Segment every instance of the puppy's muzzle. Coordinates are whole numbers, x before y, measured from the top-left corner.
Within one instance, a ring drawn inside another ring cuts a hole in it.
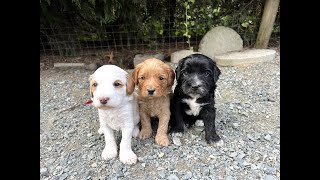
[[[152,88],[148,89],[147,88],[148,94],[149,95],[153,95],[155,91],[155,89],[150,89]]]
[[[197,85],[191,85],[192,90],[196,90],[202,85],[199,84],[195,84]]]
[[[103,97],[99,98],[100,103],[103,104],[107,104],[107,103],[110,98],[106,97]]]

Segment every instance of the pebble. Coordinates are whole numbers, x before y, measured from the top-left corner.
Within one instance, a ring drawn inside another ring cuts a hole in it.
[[[183,177],[182,175],[182,180],[184,180],[192,178],[192,172],[188,171]]]
[[[264,180],[278,180],[278,178],[276,176],[272,175],[266,175],[265,177],[264,175]]]
[[[271,135],[270,134],[266,134],[268,135],[264,136],[264,140],[265,139],[268,141],[272,140],[271,139]]]
[[[180,179],[176,176],[178,175],[172,174],[168,177],[168,180],[178,180]]]
[[[181,146],[182,144],[179,137],[173,137],[173,143],[178,146]]]
[[[49,174],[48,170],[45,166],[45,168],[41,168],[40,170],[40,174],[44,176],[48,176]]]

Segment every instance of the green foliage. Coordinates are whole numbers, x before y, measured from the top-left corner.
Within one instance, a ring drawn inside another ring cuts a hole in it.
[[[81,46],[80,42],[100,41],[114,39],[136,39],[141,43],[152,45],[164,41],[164,38],[173,37],[179,40],[185,40],[191,50],[192,43],[195,39],[199,40],[203,35],[213,27],[220,26],[224,26],[232,28],[240,34],[246,45],[250,45],[255,40],[258,30],[263,10],[264,0],[238,0],[228,1],[220,0],[216,1],[208,0],[135,0],[128,1],[122,0],[40,0],[40,34],[44,37],[43,41],[48,42],[52,49],[57,49],[59,54],[72,55]],[[280,33],[279,20],[279,12],[273,30],[274,33]],[[60,34],[69,34],[68,38]],[[112,34],[108,32],[122,32]],[[133,43],[128,40],[127,44]]]

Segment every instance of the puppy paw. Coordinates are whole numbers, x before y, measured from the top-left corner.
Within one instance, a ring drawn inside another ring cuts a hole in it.
[[[214,136],[208,136],[210,137],[206,136],[206,138],[205,138],[208,144],[215,144],[213,143],[218,144],[216,143],[220,144],[218,146],[222,143],[220,141],[220,143],[218,142],[222,139],[217,135],[212,135]]]
[[[141,139],[145,139],[151,137],[152,135],[152,129],[151,128],[149,129],[142,129],[139,134],[139,138]]]
[[[183,135],[183,133],[179,132],[175,133],[172,133],[172,137],[182,137]]]
[[[135,126],[133,130],[132,137],[137,138],[139,134],[140,131],[138,126]]]
[[[99,135],[103,134],[103,129],[100,127],[98,130],[98,134],[101,134]]]
[[[163,146],[168,146],[169,144],[170,143],[167,135],[156,135],[155,140],[156,144]]]
[[[117,149],[105,148],[104,149],[102,153],[102,155],[101,155],[104,160],[107,160],[117,157]]]
[[[135,153],[131,150],[121,151],[120,149],[120,156],[119,154],[120,160],[121,162],[125,164],[130,164],[128,165],[135,164],[137,161],[137,157]]]

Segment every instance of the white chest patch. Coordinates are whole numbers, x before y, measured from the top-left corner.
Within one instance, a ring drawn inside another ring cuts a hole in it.
[[[189,105],[190,109],[185,111],[187,113],[185,114],[196,116],[198,116],[202,108],[202,106],[207,104],[209,103],[204,103],[200,104],[196,102],[197,98],[194,98],[190,99],[183,99],[182,101]]]

